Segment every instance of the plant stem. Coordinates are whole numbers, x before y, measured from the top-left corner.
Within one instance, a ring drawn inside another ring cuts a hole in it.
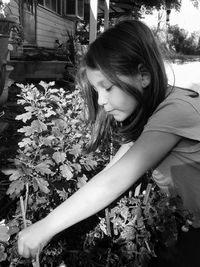
[[[22,215],[24,227],[25,229],[27,227],[26,218],[25,209],[23,201],[23,197],[21,195],[20,198],[20,204]]]
[[[20,204],[22,215],[23,220],[24,228],[27,228],[26,217],[27,202],[28,196],[28,190],[26,192],[26,197],[25,202],[24,204],[23,198],[24,197],[20,196]],[[40,267],[39,256],[39,249],[36,255],[36,258],[34,259],[32,259],[32,263],[33,267]],[[28,185],[27,188],[28,189]],[[25,207],[26,205],[26,209]]]
[[[109,211],[107,207],[105,210],[106,223],[108,236],[112,237],[111,236],[111,231],[110,220]]]
[[[29,185],[30,184],[26,183],[26,189],[25,202],[24,206],[25,212],[26,215],[28,202],[29,190]]]
[[[39,256],[39,249],[36,255],[35,259],[32,259],[32,263],[33,267],[40,267]]]

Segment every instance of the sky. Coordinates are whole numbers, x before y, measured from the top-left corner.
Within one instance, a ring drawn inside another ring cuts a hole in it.
[[[183,28],[190,32],[195,31],[200,31],[200,6],[198,9],[193,6],[190,0],[182,0],[182,4],[180,12],[177,12],[173,10],[171,13],[170,22],[170,24],[174,25],[177,24],[182,28]]]
[[[182,0],[182,4],[181,7],[180,12],[176,12],[175,10],[172,10],[170,16],[170,25],[173,25],[178,24],[180,28],[182,28],[186,30],[190,33],[195,31],[199,31],[200,33],[200,5],[198,9],[194,7],[190,0]],[[152,15],[145,16],[145,17],[144,21],[148,24],[146,25],[157,25],[158,20],[157,18],[158,14],[156,12]]]

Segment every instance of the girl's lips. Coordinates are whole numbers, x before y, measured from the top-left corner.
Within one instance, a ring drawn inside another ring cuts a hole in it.
[[[114,111],[115,110],[104,110],[108,113],[110,113]]]

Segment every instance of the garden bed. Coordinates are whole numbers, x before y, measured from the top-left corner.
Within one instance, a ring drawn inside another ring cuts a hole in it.
[[[81,108],[82,103],[78,92],[68,92],[68,88],[60,89],[53,85],[43,84],[30,86],[23,85],[19,87],[13,84],[9,91],[8,103],[4,108],[5,115],[1,117],[0,122],[7,126],[0,132],[0,164],[1,168],[0,177],[1,192],[0,205],[0,220],[6,219],[0,226],[0,238],[4,238],[0,242],[0,267],[29,267],[33,266],[31,260],[20,258],[17,252],[16,241],[18,231],[24,227],[24,220],[28,222],[34,222],[43,217],[76,190],[86,182],[86,176],[90,179],[94,174],[102,169],[110,155],[110,146],[104,145],[103,149],[98,152],[99,154],[88,157],[82,154],[79,145],[89,142],[85,127],[81,126],[82,114]],[[178,231],[184,226],[186,230],[190,228],[187,219],[191,217],[188,213],[182,217],[181,208],[181,202],[177,199],[170,200],[160,193],[151,180],[151,172],[140,179],[144,180],[135,196],[135,186],[139,185],[141,181],[114,203],[110,207],[64,231],[54,237],[41,253],[39,259],[41,267],[62,267],[66,266],[75,267],[123,267],[127,266],[142,267],[152,267],[165,265],[157,265],[155,256],[164,251],[168,258],[164,261],[169,263],[169,251],[176,240]],[[29,180],[19,177],[16,172],[6,171],[12,176],[11,180],[2,169],[8,169],[12,158],[18,158],[16,165],[19,169],[23,165],[25,169],[29,168]],[[65,162],[65,155],[57,153],[57,149],[60,145],[57,138],[58,129],[62,141],[66,138],[67,147],[71,146],[70,149],[64,147],[68,162]],[[69,174],[74,179],[63,179],[62,167],[66,163],[74,171]],[[21,201],[29,203],[25,219],[20,208]],[[40,119],[44,115],[41,127],[34,131],[36,123],[38,109],[40,113]],[[44,150],[40,150],[34,142],[43,138]],[[46,159],[51,160],[54,159],[51,166],[44,165]],[[54,138],[54,144],[46,142],[49,136]],[[34,178],[40,174],[40,181],[36,186]],[[32,169],[26,164],[32,163],[35,167],[33,176]],[[23,92],[24,100],[19,103],[19,95]],[[38,157],[31,157],[36,154],[43,155],[42,159]],[[62,107],[69,104],[68,109],[62,110]],[[54,125],[59,126],[55,133]],[[55,172],[56,168],[60,168],[60,172]],[[66,125],[64,124],[66,117],[68,120]],[[26,202],[27,194],[30,201]],[[25,112],[24,107],[30,107]],[[25,163],[22,162],[26,155]],[[18,151],[19,143],[21,151]],[[58,106],[61,100],[62,105]]]
[[[11,74],[10,78],[17,82],[26,82],[32,80],[38,80],[36,81],[45,80],[58,80],[63,78],[63,73],[65,72],[65,68],[68,62],[68,61],[51,60],[49,61],[31,60],[27,61],[21,60],[10,60],[8,63],[14,67],[14,69]]]

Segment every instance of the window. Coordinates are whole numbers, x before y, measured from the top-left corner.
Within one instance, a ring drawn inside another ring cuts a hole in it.
[[[75,14],[76,10],[76,0],[66,0],[66,12],[68,15],[72,15]]]
[[[76,0],[78,1],[77,10],[77,15],[81,18],[85,17],[84,16],[84,1],[82,0]]]
[[[65,0],[65,14],[68,16],[75,17],[79,17],[77,18],[83,19],[84,17],[84,0]]]
[[[44,0],[38,0],[38,4],[45,6],[44,5]]]
[[[24,6],[25,10],[31,13],[32,15],[33,13],[33,0],[24,0]]]
[[[38,4],[43,6],[48,9],[51,10],[60,15],[62,15],[62,10],[65,10],[64,15],[65,15],[78,18],[83,19],[84,15],[84,0],[38,0]]]
[[[60,15],[62,15],[62,4],[63,0],[38,0],[38,4],[39,4],[45,7],[46,8],[51,10]]]

